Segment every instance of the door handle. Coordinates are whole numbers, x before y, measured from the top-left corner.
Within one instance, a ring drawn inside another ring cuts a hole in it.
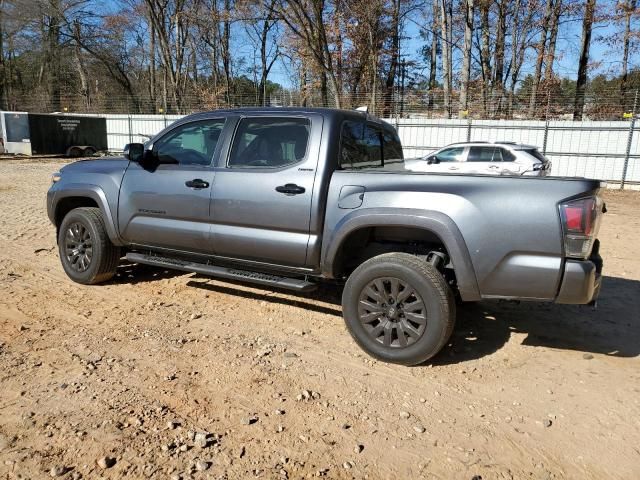
[[[490,165],[489,168],[496,169],[501,168],[497,165]]]
[[[301,194],[305,192],[305,188],[297,185],[295,184],[289,183],[282,186],[277,186],[275,189],[277,192],[286,194],[287,195],[294,195]]]
[[[191,188],[198,189],[202,189],[207,188],[209,187],[209,183],[201,179],[194,179],[192,180],[184,182],[186,186]]]
[[[452,166],[448,168],[450,169],[448,170],[458,170],[459,168],[454,166]]]

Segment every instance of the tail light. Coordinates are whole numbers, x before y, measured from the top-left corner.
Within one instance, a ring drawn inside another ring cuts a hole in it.
[[[561,217],[563,225],[565,254],[567,257],[582,258],[588,258],[592,250],[593,244],[598,232],[602,215],[604,210],[602,201],[599,197],[595,196],[565,202],[561,203],[560,208]]]

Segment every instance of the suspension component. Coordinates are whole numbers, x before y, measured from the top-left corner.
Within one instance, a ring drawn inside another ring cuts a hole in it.
[[[430,251],[426,258],[427,262],[431,263],[437,270],[442,271],[446,265],[449,261],[448,257],[445,253],[437,251]]]

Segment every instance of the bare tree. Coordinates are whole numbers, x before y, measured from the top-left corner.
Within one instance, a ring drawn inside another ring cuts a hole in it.
[[[463,59],[461,83],[460,104],[461,110],[466,112],[468,109],[468,95],[470,75],[472,42],[472,37],[474,25],[474,0],[465,0],[465,25],[464,36]]]
[[[533,117],[536,112],[538,97],[537,97],[540,80],[542,72],[543,63],[545,55],[548,33],[548,29],[553,7],[553,0],[546,0],[546,4],[543,16],[540,25],[540,34],[538,43],[536,49],[536,58],[535,71],[531,91],[529,109],[529,116]]]
[[[428,108],[430,111],[433,107],[434,101],[434,93],[437,83],[437,71],[438,41],[438,35],[436,34],[438,27],[438,0],[432,0],[432,18],[433,24],[431,32],[430,57],[430,65],[428,86],[429,90],[428,99]]]
[[[622,104],[626,106],[626,96],[628,77],[628,73],[629,55],[631,39],[631,19],[637,8],[637,0],[627,0],[618,5],[618,9],[620,9],[624,18],[623,54],[621,72],[620,96]]]
[[[585,11],[583,20],[582,33],[581,50],[578,68],[574,106],[573,120],[581,120],[582,118],[585,100],[585,91],[587,79],[587,71],[589,59],[589,52],[591,40],[593,22],[596,3],[596,0],[586,0]]]
[[[83,54],[81,44],[81,29],[80,22],[77,18],[73,23],[74,48],[73,50],[76,67],[80,81],[80,94],[83,100],[85,110],[89,111],[91,104],[90,88],[89,85],[88,74],[83,57]]]
[[[481,65],[482,81],[482,105],[483,113],[487,116],[488,110],[488,100],[491,81],[490,45],[489,16],[492,0],[481,0],[480,5],[481,33],[480,61]]]
[[[444,100],[444,107],[446,116],[450,117],[452,112],[451,101],[452,77],[452,6],[450,0],[439,0],[442,55],[443,88]]]
[[[338,83],[334,67],[332,55],[329,45],[325,19],[326,9],[325,0],[279,0],[274,8],[280,18],[289,28],[295,36],[302,41],[314,60],[321,73],[321,90],[324,104],[329,105],[327,83],[330,85],[334,107],[341,108],[341,89]]]

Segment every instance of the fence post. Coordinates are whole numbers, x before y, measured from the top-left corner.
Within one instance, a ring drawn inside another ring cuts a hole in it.
[[[545,122],[545,126],[543,138],[542,155],[546,155],[547,144],[549,127],[549,122],[547,119]]]
[[[467,140],[465,141],[470,142],[471,140],[472,120],[472,118],[470,117],[468,117],[467,134]]]
[[[128,116],[128,127],[129,139],[129,143],[133,143],[132,121],[132,119],[130,113]]]
[[[627,146],[626,149],[624,161],[622,176],[620,189],[624,189],[627,175],[629,161],[633,138],[635,127],[636,115],[634,114],[631,119],[628,136]]]
[[[626,149],[624,163],[622,176],[620,190],[624,189],[625,185],[632,143],[634,132],[636,116],[636,111],[638,104],[638,88],[635,92],[633,108],[631,114],[631,120],[628,137],[627,147]]]

